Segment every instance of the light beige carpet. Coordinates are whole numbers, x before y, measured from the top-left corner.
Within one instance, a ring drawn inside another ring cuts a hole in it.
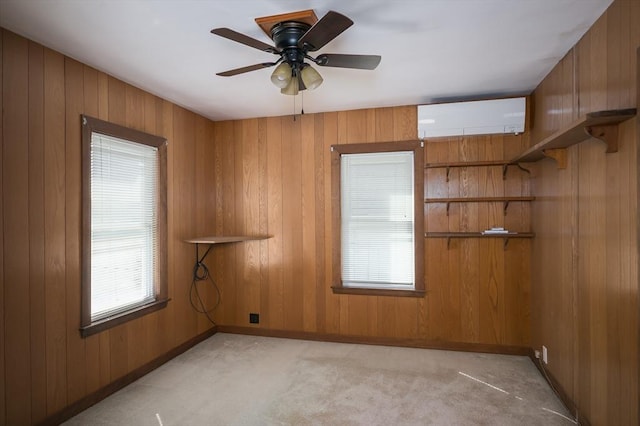
[[[152,426],[229,425],[573,425],[570,416],[529,359],[525,357],[377,346],[318,342],[226,334],[216,334],[163,366],[68,421],[65,425],[148,425]]]

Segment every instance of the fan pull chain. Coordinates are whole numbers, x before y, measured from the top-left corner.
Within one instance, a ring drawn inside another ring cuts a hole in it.
[[[296,95],[293,96],[293,121],[296,121]],[[301,92],[301,114],[299,115],[304,115],[304,92]]]

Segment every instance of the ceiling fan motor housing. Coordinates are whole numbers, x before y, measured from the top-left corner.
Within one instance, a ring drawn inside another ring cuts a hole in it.
[[[277,49],[281,51],[282,58],[294,68],[298,68],[304,62],[305,56],[305,51],[298,46],[298,42],[303,35],[309,30],[310,24],[292,21],[286,21],[274,25],[271,30],[271,35]]]

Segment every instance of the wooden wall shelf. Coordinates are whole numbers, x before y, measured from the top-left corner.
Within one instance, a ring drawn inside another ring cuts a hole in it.
[[[546,157],[554,158],[558,164],[558,168],[566,169],[566,148],[592,137],[603,141],[607,146],[606,153],[618,152],[618,124],[635,116],[637,112],[635,108],[624,109],[600,111],[588,113],[582,118],[561,129],[530,148],[515,158],[510,162],[534,162]]]
[[[424,169],[442,168],[446,168],[446,181],[449,182],[450,168],[476,167],[497,166],[502,166],[502,174],[503,180],[506,179],[506,174],[509,166],[515,166],[528,173],[531,172],[517,163],[518,162],[499,160],[494,161],[477,161],[455,162],[429,163],[425,164]]]
[[[240,242],[260,240],[271,238],[269,235],[259,235],[257,236],[218,236],[200,237],[184,240],[185,242],[195,244],[196,256],[196,264],[201,263],[215,244],[220,244]],[[199,256],[199,244],[208,244],[209,247],[201,258]]]
[[[267,239],[271,237],[267,235],[268,236],[220,236],[200,237],[184,240],[188,243],[203,244],[217,244],[238,242]]]
[[[450,240],[453,238],[502,238],[504,242],[503,247],[506,249],[509,239],[516,238],[533,238],[536,234],[527,232],[525,233],[515,232],[511,232],[507,234],[483,234],[480,232],[425,232],[425,238],[447,238],[447,248],[450,249]]]
[[[506,217],[508,207],[511,202],[527,202],[534,201],[536,197],[530,196],[507,196],[503,197],[471,197],[449,198],[425,198],[424,203],[446,203],[446,214],[449,215],[450,203],[484,202],[503,202],[503,212]]]

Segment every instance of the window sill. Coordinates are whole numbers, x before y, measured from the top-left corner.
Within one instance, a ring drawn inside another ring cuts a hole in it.
[[[159,300],[134,309],[115,316],[96,321],[86,326],[81,327],[80,330],[81,337],[85,338],[129,321],[143,316],[166,307],[170,299]]]
[[[360,288],[337,286],[332,286],[333,294],[340,294],[362,295],[377,296],[384,296],[407,297],[424,297],[426,291],[422,290],[396,290],[388,289],[366,288]]]

